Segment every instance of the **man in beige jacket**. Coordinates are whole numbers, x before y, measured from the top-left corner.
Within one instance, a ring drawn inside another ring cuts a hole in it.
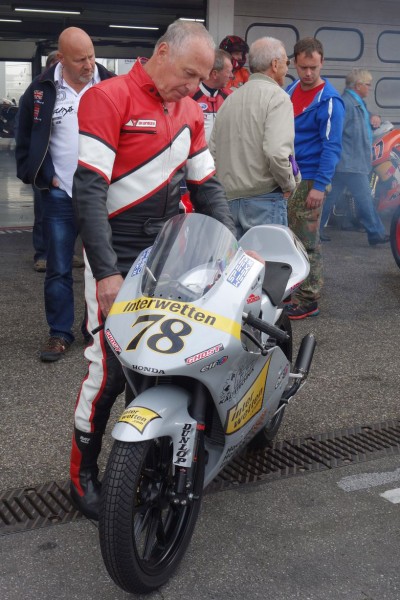
[[[288,95],[282,88],[289,63],[282,41],[269,37],[265,37],[255,41],[250,47],[249,58],[249,66],[252,73],[248,82],[225,100],[217,115],[209,144],[210,149],[216,163],[217,176],[224,186],[237,229],[238,238],[252,226],[270,223],[287,225],[287,200],[300,180],[294,159],[294,120],[292,104]]]

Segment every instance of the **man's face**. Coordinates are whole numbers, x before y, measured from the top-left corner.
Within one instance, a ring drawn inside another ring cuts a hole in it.
[[[300,81],[302,90],[312,89],[321,83],[321,79],[320,74],[323,63],[323,60],[321,56],[318,52],[314,51],[311,56],[307,56],[305,52],[298,54],[295,60],[295,65]]]
[[[224,68],[220,71],[216,72],[216,76],[215,80],[216,88],[219,89],[225,87],[228,83],[233,77],[233,66],[231,60],[227,58],[224,58]]]
[[[156,76],[154,80],[160,94],[164,101],[175,102],[186,96],[193,94],[201,81],[208,79],[214,62],[214,52],[209,46],[206,41],[200,38],[194,38],[189,41],[179,50],[171,48],[168,44],[162,43],[158,50],[159,68]]]
[[[95,54],[93,46],[90,42],[86,44],[81,44],[75,48],[69,47],[65,52],[58,55],[59,59],[62,64],[64,72],[64,76],[72,83],[77,85],[89,83],[93,77],[95,68]]]
[[[235,51],[231,52],[232,59],[233,58],[238,61],[242,60],[242,51]]]
[[[277,61],[276,64],[276,68],[277,70],[275,74],[275,81],[282,87],[284,86],[285,78],[288,71],[288,66],[289,60],[287,56],[285,50],[284,53],[284,57],[281,59],[273,59]]]
[[[358,95],[362,98],[366,98],[368,95],[372,85],[372,80],[369,80],[365,82],[358,82],[355,87],[355,90]]]

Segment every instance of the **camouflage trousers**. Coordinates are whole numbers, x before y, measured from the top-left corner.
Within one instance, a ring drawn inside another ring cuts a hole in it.
[[[290,228],[299,238],[302,242],[308,254],[310,265],[310,274],[296,291],[293,299],[302,304],[307,304],[318,301],[320,297],[320,293],[323,283],[323,270],[320,238],[319,233],[322,207],[311,209],[306,208],[306,199],[309,191],[313,185],[313,180],[303,180],[299,185],[294,193],[290,198],[288,204],[288,223]]]

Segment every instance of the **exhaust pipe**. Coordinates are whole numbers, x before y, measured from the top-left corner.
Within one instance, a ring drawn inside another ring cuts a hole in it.
[[[316,337],[312,334],[308,334],[302,339],[292,374],[296,376],[295,382],[283,395],[281,401],[281,407],[277,409],[279,411],[282,406],[287,404],[289,401],[297,392],[306,379],[310,369],[316,345]]]
[[[304,375],[303,380],[307,377],[311,364],[316,345],[316,337],[312,334],[308,334],[303,337],[296,360],[294,367],[294,373],[298,373]]]

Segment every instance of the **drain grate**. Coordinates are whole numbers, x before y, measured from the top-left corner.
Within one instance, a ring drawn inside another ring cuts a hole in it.
[[[248,451],[237,456],[225,467],[207,488],[206,493],[216,492],[234,486],[270,480],[313,472],[326,470],[400,453],[400,419],[377,424],[337,430],[322,434],[275,443],[261,451]],[[83,517],[73,506],[68,493],[69,480],[60,483],[52,482],[38,486],[8,491],[0,494],[0,536],[78,520]]]
[[[400,419],[366,426],[357,426],[302,438],[297,438],[286,441],[273,443],[270,447],[260,451],[246,451],[235,458],[225,467],[207,488],[207,492],[214,492],[234,486],[270,480],[340,467],[355,463],[364,462],[390,455],[400,453]]]
[[[51,482],[37,486],[8,491],[0,495],[0,534],[16,533],[44,527],[55,524],[59,524],[74,521],[83,517],[72,504],[68,493],[69,485],[69,480],[62,483]]]

